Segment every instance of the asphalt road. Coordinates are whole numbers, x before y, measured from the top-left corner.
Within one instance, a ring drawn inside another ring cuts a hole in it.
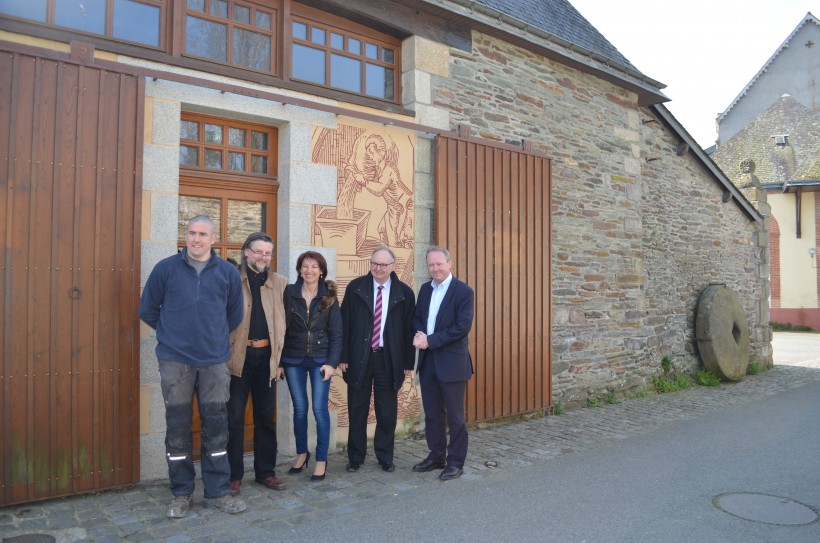
[[[812,520],[820,504],[820,382],[815,382],[690,420],[675,421],[655,431],[621,440],[605,447],[535,463],[506,472],[505,476],[478,481],[453,480],[422,494],[413,495],[347,516],[331,525],[314,524],[296,528],[280,540],[383,542],[407,538],[417,542],[504,542],[508,541],[591,542],[749,542],[820,543],[820,521],[798,525],[778,525],[771,522],[792,523],[795,519],[771,504],[783,504]],[[793,364],[817,355],[820,335],[804,336],[788,340],[795,354],[775,350],[778,363]],[[766,506],[746,519],[730,514],[715,504],[727,493],[740,493],[738,501],[762,499]]]

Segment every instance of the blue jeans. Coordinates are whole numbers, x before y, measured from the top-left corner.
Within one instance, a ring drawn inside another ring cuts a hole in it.
[[[328,408],[328,400],[330,384],[330,380],[322,381],[319,367],[308,368],[304,367],[284,366],[286,380],[291,396],[294,410],[293,421],[297,454],[302,454],[308,452],[307,430],[308,426],[307,415],[309,406],[307,392],[307,378],[310,377],[312,394],[311,400],[317,431],[317,440],[315,456],[315,461],[327,461],[329,445],[330,425],[330,418]]]
[[[229,482],[230,470],[227,453],[228,425],[226,403],[228,399],[230,378],[226,363],[199,367],[173,361],[159,360],[161,385],[166,411],[166,455],[172,494],[176,496],[184,496],[192,494],[194,490],[195,469],[192,457],[192,400],[196,392],[201,423],[201,468],[205,498],[215,498],[230,494]]]

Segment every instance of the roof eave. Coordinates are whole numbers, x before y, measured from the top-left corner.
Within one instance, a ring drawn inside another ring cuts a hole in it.
[[[472,0],[421,0],[479,23],[488,29],[513,38],[512,42],[525,42],[540,50],[549,58],[560,61],[578,70],[589,73],[637,94],[639,106],[649,106],[671,100],[661,91],[666,85],[645,75],[638,71],[615,60],[589,50],[521,20]]]
[[[713,161],[664,105],[658,104],[649,107],[661,118],[663,123],[679,137],[689,148],[689,152],[711,175],[717,184],[732,195],[732,199],[735,203],[750,219],[762,223],[764,219],[763,215],[758,211]]]

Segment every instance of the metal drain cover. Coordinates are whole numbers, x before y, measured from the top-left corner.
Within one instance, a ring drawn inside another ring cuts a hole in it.
[[[812,508],[789,498],[755,493],[727,493],[714,497],[713,502],[716,507],[729,514],[748,520],[777,525],[802,525],[812,523],[818,519],[818,513]]]
[[[2,543],[54,543],[55,539],[53,536],[45,534],[25,534],[21,535],[2,539]]]

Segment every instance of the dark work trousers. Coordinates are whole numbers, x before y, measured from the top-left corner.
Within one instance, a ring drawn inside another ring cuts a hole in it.
[[[373,393],[376,418],[377,422],[374,437],[374,449],[378,462],[393,462],[395,435],[397,420],[397,400],[398,390],[394,389],[392,376],[388,370],[384,352],[370,352],[363,380],[364,388],[359,389],[348,386],[348,400],[349,424],[348,451],[349,463],[362,464],[367,453],[367,421],[370,407],[371,389]]]
[[[166,411],[166,454],[172,493],[176,496],[190,496],[194,490],[195,469],[192,457],[192,399],[196,392],[201,424],[201,472],[204,485],[204,497],[215,498],[229,494],[229,466],[227,454],[228,429],[226,404],[229,390],[229,375],[226,363],[199,367],[173,361],[159,360],[161,385]]]
[[[270,383],[270,368],[271,346],[260,348],[248,347],[241,377],[231,375],[230,388],[230,398],[228,402],[228,419],[229,429],[228,452],[231,480],[242,480],[244,472],[244,443],[245,413],[249,394],[252,402],[254,425],[253,438],[254,460],[254,470],[256,479],[261,480],[269,476],[274,476],[277,457],[277,443],[275,419],[276,398],[275,393],[276,383]]]
[[[440,381],[432,367],[427,367],[419,374],[423,407],[425,412],[425,435],[430,452],[428,458],[434,461],[446,461],[448,467],[463,468],[466,457],[468,444],[468,436],[464,406],[467,381],[445,382]],[[447,443],[447,429],[449,429],[449,443]]]

